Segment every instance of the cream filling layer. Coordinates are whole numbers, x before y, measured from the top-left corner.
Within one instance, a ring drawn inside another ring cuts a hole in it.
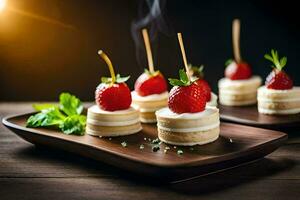
[[[199,127],[185,128],[170,128],[164,127],[159,125],[159,123],[157,124],[158,128],[166,131],[175,132],[183,132],[181,133],[188,132],[186,133],[192,132],[205,131],[216,128],[217,127],[221,124],[220,123],[218,120],[216,123],[204,126]]]
[[[218,84],[219,88],[230,87],[234,87],[251,86],[255,85],[253,86],[260,85],[261,81],[261,78],[258,76],[252,76],[251,78],[242,80],[231,80],[227,78],[223,78],[219,80]]]
[[[178,114],[173,112],[167,107],[165,108],[163,108],[155,112],[158,117],[161,117],[175,119],[199,119],[210,115],[216,112],[218,112],[218,109],[213,107],[209,107],[204,110],[205,111],[194,113],[186,113]]]
[[[165,99],[169,98],[168,97],[168,93],[167,91],[160,94],[154,94],[146,96],[141,96],[136,93],[138,92],[132,91],[131,93],[133,101],[157,101]]]
[[[258,89],[258,98],[257,96],[258,101],[265,102],[289,102],[300,101],[300,87],[293,87],[292,89],[286,90],[279,90],[269,89],[264,86],[263,86]],[[266,95],[275,95],[278,97],[269,97]],[[281,96],[279,95],[285,95],[280,98],[277,98]]]
[[[212,92],[211,93],[211,100],[205,104],[207,105],[205,106],[217,106],[217,99],[218,99],[217,95]]]
[[[136,109],[131,106],[130,108],[123,110],[111,111],[107,111],[100,109],[97,105],[94,105],[88,109],[90,110],[94,113],[103,114],[117,115],[126,114],[137,112]]]
[[[100,121],[92,119],[87,118],[87,123],[92,124],[98,126],[126,126],[135,124],[139,122],[140,121],[139,118],[133,120],[123,121],[109,121],[111,122],[105,121]]]

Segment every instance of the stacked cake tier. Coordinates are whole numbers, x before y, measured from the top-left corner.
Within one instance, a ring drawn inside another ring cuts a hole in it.
[[[168,108],[164,108],[156,112],[157,120],[158,132],[158,136],[160,140],[166,143],[177,145],[190,146],[200,144],[198,145],[209,143],[215,141],[219,136],[219,127],[220,123],[219,118],[219,109],[215,108],[208,107],[204,111],[196,113],[189,113],[177,114],[173,112]]]
[[[233,106],[238,106],[251,105],[256,103],[257,99],[257,88],[261,85],[262,79],[258,76],[254,76],[249,79],[241,80],[231,80],[227,78],[223,78],[218,82],[219,92],[219,98],[220,104],[224,105]]]
[[[129,109],[116,111],[107,111],[101,110],[96,104],[88,109],[87,118],[87,125],[86,130],[87,134],[97,136],[118,136],[127,135],[139,132],[142,128],[139,119],[139,113],[134,108],[130,107]]]
[[[264,86],[263,86],[258,89],[258,110],[260,113],[269,114],[293,114],[300,113],[300,87],[293,87],[292,89],[284,90],[279,90],[269,89]]]
[[[132,106],[138,110],[140,115],[140,121],[144,123],[154,123],[156,122],[156,118],[155,113],[156,111],[167,106],[168,96],[168,92],[166,92],[159,94],[155,94],[146,96],[142,96],[138,95],[134,90],[132,93]]]

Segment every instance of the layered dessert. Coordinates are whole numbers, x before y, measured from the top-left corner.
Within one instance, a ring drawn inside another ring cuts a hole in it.
[[[285,73],[283,69],[287,62],[287,58],[283,57],[280,59],[277,51],[272,50],[270,55],[266,54],[265,58],[273,63],[273,69],[266,79],[265,85],[259,88],[257,92],[258,94],[258,112],[265,114],[273,114],[284,115],[300,113],[300,87],[293,86],[293,82],[291,78]]]
[[[189,81],[186,77],[184,70],[180,70],[180,80],[174,79],[170,79],[170,84],[174,86],[171,90],[168,100],[168,107],[160,110],[156,112],[158,131],[158,136],[160,140],[168,144],[188,146],[206,144],[215,141],[219,136],[219,110],[214,107],[206,107],[206,96],[203,88],[194,81]]]
[[[170,108],[164,108],[156,112],[158,123],[158,136],[160,140],[164,142],[169,144],[186,146],[201,145],[209,143],[215,141],[219,136],[220,129],[219,126],[220,125],[219,118],[219,112],[217,108],[213,107],[207,107],[202,111],[194,113],[177,113],[173,112]]]
[[[139,113],[132,106],[131,108],[132,99],[130,90],[125,82],[130,78],[128,77],[122,77],[118,74],[115,76],[114,70],[111,61],[103,51],[99,51],[99,55],[104,59],[108,66],[110,71],[111,77],[101,77],[101,83],[97,88],[95,94],[96,105],[94,105],[88,109],[87,120],[86,133],[90,135],[104,137],[118,136],[127,135],[139,132],[142,128],[139,119]]]
[[[220,127],[218,108],[206,106],[207,98],[206,92],[203,87],[197,84],[196,81],[191,79],[186,57],[181,33],[178,33],[178,38],[186,71],[183,69],[179,70],[179,79],[174,79],[170,78],[169,81],[173,87],[170,92],[168,100],[168,107],[162,109],[156,112],[158,132],[159,139],[164,142],[169,144],[186,146],[201,145],[215,141],[219,137]]]
[[[167,89],[167,85],[166,81],[163,76],[158,70],[153,73],[145,69],[145,71],[137,80],[135,84],[135,89],[132,93],[132,106],[138,110],[140,114],[140,121],[144,123],[155,123],[156,121],[155,111],[167,106],[168,93]]]
[[[134,90],[132,93],[132,102],[133,100],[132,106],[138,110],[140,114],[140,121],[144,123],[155,123],[156,121],[155,111],[167,106],[168,93],[167,88],[167,83],[164,77],[160,71],[154,69],[150,44],[148,33],[146,29],[143,29],[142,31],[145,44],[148,61],[148,68],[150,69],[145,69],[143,74],[139,76],[135,83]]]
[[[242,60],[240,52],[239,44],[240,30],[240,21],[236,19],[233,22],[233,42],[234,56],[234,60],[231,59],[226,62],[225,77],[219,80],[218,84],[219,90],[219,100],[220,104],[230,106],[245,106],[255,104],[257,101],[257,89],[261,84],[261,77],[252,75],[252,70],[249,64]]]
[[[203,71],[204,67],[202,64],[200,67],[194,66],[193,67],[190,63],[189,67],[191,75],[190,75],[192,80],[195,80],[198,85],[204,89],[206,97],[207,97],[206,100],[207,101],[206,105],[209,106],[215,107],[217,106],[217,102],[218,98],[216,94],[214,94],[211,90],[211,88],[209,84],[204,78],[204,74]]]
[[[257,101],[257,88],[260,87],[262,81],[260,77],[258,76],[250,76],[249,78],[245,79],[231,79],[229,75],[228,77],[220,79],[218,83],[219,91],[219,100],[220,104],[230,106],[243,106],[252,105],[256,103]],[[233,65],[238,65],[235,63],[233,63]]]

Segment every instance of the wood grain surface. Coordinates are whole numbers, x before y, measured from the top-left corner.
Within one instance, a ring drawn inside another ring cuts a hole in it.
[[[286,144],[271,154],[264,158],[250,164],[229,170],[220,172],[203,177],[199,177],[188,181],[165,184],[155,180],[150,180],[141,176],[137,176],[106,164],[61,151],[55,151],[35,146],[18,137],[0,124],[0,192],[1,200],[12,199],[113,199],[159,199],[163,200],[172,199],[249,199],[298,199],[300,194],[299,188],[300,184],[300,146],[299,131],[293,131],[289,132],[289,138]],[[0,114],[1,118],[7,115],[32,111],[31,107],[31,103],[0,103]]]

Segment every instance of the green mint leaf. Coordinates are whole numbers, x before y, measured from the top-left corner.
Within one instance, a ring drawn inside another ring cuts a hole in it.
[[[62,122],[59,127],[63,132],[63,133],[68,134],[80,135],[84,135],[85,126],[86,122],[86,117],[82,115],[73,115],[68,117]]]
[[[168,79],[170,84],[173,86],[185,86],[185,82],[184,84],[181,80],[169,78],[170,79]]]
[[[287,57],[282,57],[280,60],[281,69],[286,65],[287,61]]]
[[[270,61],[275,65],[276,69],[281,70],[282,70],[282,68],[286,65],[287,61],[287,57],[282,57],[280,60],[278,52],[276,50],[272,49],[271,51],[271,55],[265,54],[264,58],[265,56],[265,60],[266,59]]]
[[[225,66],[226,66],[230,65],[233,61],[233,59],[229,59],[225,62]]]
[[[146,68],[144,69],[144,73],[151,75],[149,74],[151,74],[149,70]]]
[[[60,108],[63,112],[69,116],[74,115],[81,114],[82,110],[83,110],[83,106],[80,100],[75,96],[68,93],[62,93],[59,98],[60,100]]]
[[[45,109],[48,109],[54,107],[59,107],[57,105],[53,104],[34,104],[32,105],[35,110],[37,111],[41,111]]]
[[[36,114],[29,117],[27,121],[27,127],[40,127],[51,126],[60,125],[63,121],[65,118],[65,116],[60,112],[58,108],[54,107],[48,109],[46,109],[41,112]]]
[[[117,74],[116,78],[116,82],[118,83],[122,83],[127,81],[130,77],[131,76],[121,77],[120,74]]]
[[[183,84],[188,84],[189,82],[189,81],[188,77],[185,71],[183,70],[185,69],[180,69],[179,71],[179,75],[181,82],[185,83]]]
[[[270,55],[266,54],[264,56],[265,60],[266,59],[272,62],[273,62],[273,59]]]

